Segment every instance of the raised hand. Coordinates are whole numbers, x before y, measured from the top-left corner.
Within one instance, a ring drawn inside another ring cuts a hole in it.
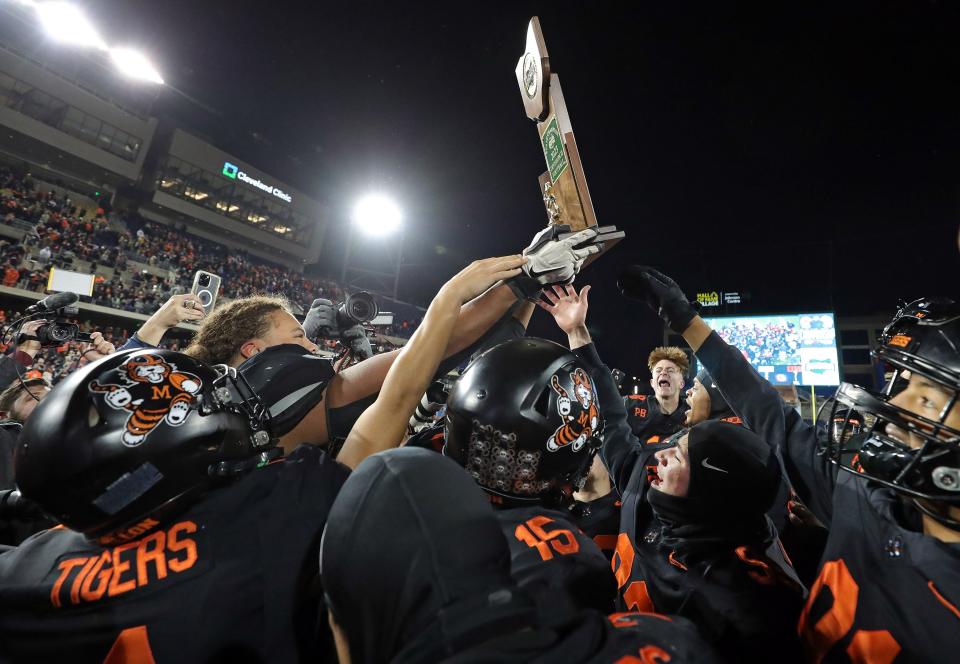
[[[33,357],[43,348],[39,340],[29,339],[18,345],[18,350],[27,354]],[[25,322],[21,328],[20,333],[25,336],[36,336],[38,328],[48,322],[46,319],[38,319]]]
[[[569,335],[584,327],[588,308],[588,294],[591,287],[586,285],[578,294],[575,288],[571,285],[559,286],[555,284],[552,288],[544,289],[543,296],[548,301],[538,300],[537,304],[551,314],[560,329]]]
[[[600,251],[602,243],[596,242],[597,232],[595,228],[589,228],[562,239],[558,239],[561,234],[569,231],[569,226],[557,225],[550,225],[537,234],[530,245],[522,252],[530,261],[523,267],[523,273],[507,282],[519,298],[535,299],[541,289],[556,284],[565,284],[571,282],[578,273],[587,257]]]
[[[687,299],[681,288],[669,277],[650,267],[634,265],[624,269],[618,274],[617,285],[623,295],[629,298],[643,301],[655,311],[673,331],[682,334],[697,315],[697,311]]]

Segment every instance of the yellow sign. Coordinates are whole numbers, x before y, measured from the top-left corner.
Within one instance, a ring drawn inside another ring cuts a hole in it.
[[[720,303],[720,297],[719,292],[712,292],[696,293],[696,300],[702,307],[717,307]]]

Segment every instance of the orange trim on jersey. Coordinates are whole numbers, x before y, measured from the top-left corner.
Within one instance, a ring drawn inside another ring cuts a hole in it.
[[[936,588],[932,581],[928,581],[928,587],[937,599],[959,619],[960,619],[960,610],[946,599]]]
[[[149,641],[146,626],[141,626],[125,629],[118,636],[104,661],[104,664],[155,664],[155,659]]]
[[[792,567],[794,566],[790,557],[782,542],[778,536],[777,538],[777,543],[779,548],[783,555],[786,562]]]
[[[668,557],[669,563],[680,569],[684,571],[688,570],[687,566],[686,566],[675,558],[675,551],[671,551]]]

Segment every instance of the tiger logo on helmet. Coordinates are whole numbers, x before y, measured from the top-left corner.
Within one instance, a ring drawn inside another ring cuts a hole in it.
[[[90,393],[103,394],[107,405],[116,410],[130,412],[122,437],[123,444],[132,447],[142,444],[146,438],[162,422],[175,427],[184,423],[190,413],[190,406],[202,386],[200,378],[194,374],[178,371],[176,366],[156,355],[146,354],[131,357],[115,370],[123,384],[102,384],[95,380],[88,385]]]
[[[575,415],[572,413],[574,400],[561,385],[556,374],[551,379],[551,386],[558,395],[557,404],[557,411],[565,421],[547,441],[547,449],[552,452],[571,444],[574,451],[579,451],[594,434],[599,425],[599,410],[595,391],[589,377],[583,369],[577,368],[569,375],[573,383],[575,401],[580,405],[580,412]]]

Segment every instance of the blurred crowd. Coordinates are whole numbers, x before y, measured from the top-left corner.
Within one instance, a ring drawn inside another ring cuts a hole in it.
[[[134,213],[107,212],[102,208],[77,206],[67,193],[57,194],[29,178],[0,167],[0,207],[5,225],[25,224],[26,235],[22,241],[9,238],[0,240],[0,260],[3,267],[2,284],[39,292],[46,287],[50,266],[97,274],[91,302],[115,309],[150,314],[172,295],[189,291],[195,270],[203,269],[222,278],[221,299],[228,300],[263,293],[282,295],[305,312],[316,297],[341,302],[347,293],[334,280],[318,277],[305,277],[302,273],[266,261],[245,252],[203,239],[188,233],[185,226],[169,226],[145,220]],[[377,332],[408,338],[420,322],[416,319],[399,319]]]

